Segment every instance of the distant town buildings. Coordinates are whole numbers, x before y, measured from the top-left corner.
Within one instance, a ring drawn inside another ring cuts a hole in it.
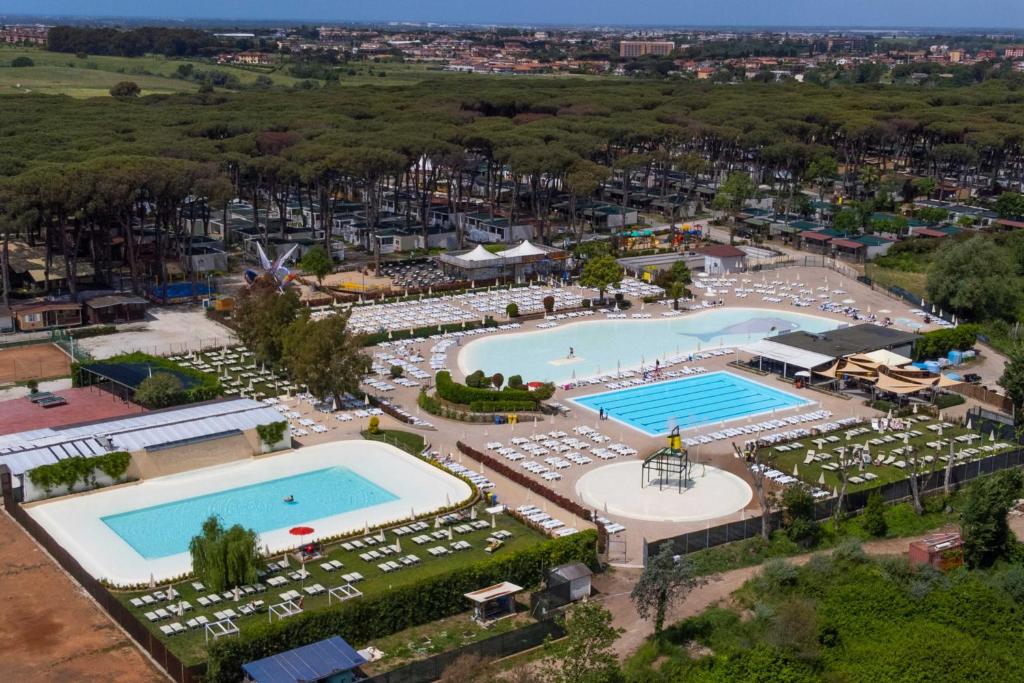
[[[0,27],[0,43],[17,44],[46,45],[49,27],[41,25],[13,25],[11,26]]]
[[[671,41],[621,41],[619,44],[619,56],[625,58],[636,58],[648,55],[667,56],[671,54],[675,49],[675,43]]]

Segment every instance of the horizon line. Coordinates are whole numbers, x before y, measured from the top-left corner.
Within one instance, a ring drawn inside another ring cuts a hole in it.
[[[316,22],[333,22],[340,25],[367,25],[374,26],[390,24],[431,26],[435,27],[486,28],[492,27],[513,28],[532,28],[537,27],[593,30],[623,28],[636,29],[672,29],[684,31],[694,29],[729,29],[752,30],[756,29],[831,30],[859,30],[920,32],[950,30],[969,32],[1015,33],[1024,31],[1024,27],[948,25],[877,24],[823,24],[759,23],[753,24],[731,23],[656,24],[648,23],[591,23],[510,21],[504,22],[443,20],[433,19],[348,19],[324,17],[303,17],[299,18],[277,17],[254,18],[250,17],[191,17],[144,15],[45,14],[0,14],[0,18],[9,19],[19,18],[30,19],[75,19],[82,22],[127,20],[136,23],[143,21],[210,23],[220,22],[265,23],[287,22],[294,25]]]

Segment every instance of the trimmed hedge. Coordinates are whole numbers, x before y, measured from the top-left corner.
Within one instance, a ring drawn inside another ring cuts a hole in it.
[[[947,394],[942,394],[936,397],[934,403],[938,409],[945,409],[965,403],[965,399],[962,395],[951,393]]]
[[[526,476],[523,471],[508,466],[505,461],[499,460],[468,446],[461,442],[457,442],[457,447],[462,453],[492,469],[498,473],[544,498],[561,508],[586,520],[591,520],[591,511],[578,503],[555,492],[533,477]]]
[[[500,556],[371,596],[347,601],[336,607],[302,613],[283,621],[253,625],[235,639],[223,639],[210,644],[206,681],[229,682],[242,680],[242,664],[337,635],[357,646],[408,628],[455,615],[466,610],[465,593],[503,581],[509,581],[524,586],[538,585],[547,569],[568,562],[582,562],[596,567],[596,531],[586,531],[571,536],[550,540],[508,555]]]
[[[534,406],[541,401],[549,399],[554,394],[554,385],[548,384],[535,390],[506,388],[499,391],[485,388],[475,388],[460,384],[452,380],[450,373],[446,371],[436,373],[435,379],[437,394],[443,399],[451,403],[463,405],[471,405],[475,403],[499,403],[516,402],[529,403]]]
[[[493,402],[475,401],[469,404],[470,410],[474,412],[489,412],[493,413],[500,412],[536,411],[537,407],[535,403],[526,401],[497,401]]]

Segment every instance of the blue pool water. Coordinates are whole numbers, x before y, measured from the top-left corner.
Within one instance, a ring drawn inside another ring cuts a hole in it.
[[[558,382],[616,372],[616,368],[638,367],[643,362],[651,365],[656,358],[695,352],[702,348],[741,345],[786,332],[802,330],[814,333],[832,330],[843,324],[834,320],[796,312],[746,308],[719,308],[676,317],[660,317],[663,307],[651,305],[652,319],[588,319],[583,322],[561,322],[557,328],[481,338],[468,343],[460,352],[457,365],[466,374],[479,369],[490,375],[499,372],[508,377],[518,374],[526,381],[547,381]],[[567,357],[570,346],[574,351],[573,358]]]
[[[808,404],[808,400],[740,377],[728,372],[715,372],[687,378],[601,393],[574,399],[572,401],[596,412],[601,408],[613,418],[650,435],[660,435],[669,432],[675,426],[685,429]]]
[[[198,533],[204,521],[211,515],[218,515],[226,526],[237,524],[262,532],[306,524],[314,520],[397,500],[397,496],[343,466],[336,466],[131,511],[103,517],[102,521],[145,559],[155,559],[187,551],[191,538]],[[293,495],[296,502],[292,504],[283,503],[283,498]]]

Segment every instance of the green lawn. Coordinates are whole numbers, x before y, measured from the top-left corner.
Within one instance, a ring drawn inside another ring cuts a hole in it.
[[[425,448],[426,444],[424,437],[418,434],[400,430],[395,430],[381,429],[376,434],[372,434],[367,431],[362,432],[363,437],[370,440],[386,442],[414,455],[420,455]]]
[[[923,272],[916,272],[883,267],[868,263],[866,273],[877,285],[888,287],[899,287],[922,297],[926,297],[927,274]]]
[[[891,432],[881,435],[871,431],[847,439],[853,428],[839,430],[830,434],[806,438],[772,447],[770,462],[776,469],[799,478],[810,485],[831,491],[840,485],[837,473],[822,467],[837,462],[836,449],[878,441],[888,435],[891,441],[878,443],[869,443],[869,452],[874,462],[880,457],[891,457],[906,461],[906,456],[892,452],[905,447],[902,433],[895,435]],[[979,433],[946,423],[941,437],[927,427],[940,423],[937,419],[921,417],[911,429],[920,433],[910,437],[909,442],[917,456],[930,461],[925,468],[942,470],[949,451],[949,440],[963,435]],[[884,465],[870,464],[861,469],[855,466],[849,476],[861,476],[865,473],[872,473],[878,477],[871,481],[848,483],[847,491],[852,492],[876,487],[886,483],[906,478],[907,472],[894,464]],[[987,437],[981,437],[970,445],[954,441],[959,462],[974,460],[1012,448],[1012,444],[998,442],[990,443]],[[809,450],[814,450],[818,456],[825,455],[827,459],[804,464]],[[834,438],[823,446],[812,442],[814,438]],[[941,440],[947,443],[937,449],[928,443],[937,443]],[[965,453],[964,449],[976,449],[978,453]]]
[[[154,591],[126,592],[115,594],[145,625],[188,665],[205,661],[204,630],[198,629],[167,638],[160,634],[158,626],[202,615],[214,620],[214,612],[229,608],[236,609],[249,600],[262,599],[267,605],[255,615],[238,617],[235,622],[242,631],[268,620],[267,606],[281,602],[279,594],[293,589],[302,593],[302,587],[319,583],[329,589],[345,583],[341,574],[358,572],[366,578],[355,586],[365,595],[372,595],[493,557],[485,549],[491,529],[476,530],[465,534],[453,533],[453,539],[469,541],[473,548],[435,558],[426,552],[427,548],[450,543],[446,538],[419,545],[412,542],[411,538],[423,533],[434,533],[433,520],[425,520],[432,523],[429,530],[400,537],[401,552],[375,561],[365,561],[358,556],[371,548],[349,551],[333,544],[327,549],[326,558],[305,565],[311,576],[304,581],[291,581],[277,588],[268,587],[264,593],[246,597],[237,604],[231,598],[209,608],[200,607],[197,597],[208,595],[209,591],[197,592],[191,585],[192,578],[173,585],[194,608],[181,619],[173,618],[151,624],[144,618],[143,613],[174,603],[162,603],[141,608],[132,607],[129,600]],[[513,533],[497,554],[514,552],[546,540],[546,536],[525,526],[507,515],[496,517],[496,528]],[[375,565],[387,559],[394,559],[409,554],[416,554],[421,562],[386,574]],[[305,596],[303,607],[305,611],[329,609],[326,593],[315,597]],[[345,567],[329,573],[319,567],[327,559],[340,561]],[[398,537],[387,531],[385,543],[393,545]],[[299,568],[299,563],[293,558],[289,561],[293,572]],[[482,520],[491,521],[483,514],[481,504],[477,509]],[[271,560],[281,560],[279,555]]]
[[[235,76],[242,86],[250,85],[261,75],[268,76],[276,86],[293,86],[302,80],[289,75],[286,64],[264,67],[223,65],[197,59],[181,59],[152,55],[137,57],[91,56],[81,59],[72,54],[50,52],[42,49],[26,47],[0,46],[0,94],[17,93],[59,94],[82,98],[87,97],[108,96],[110,87],[123,80],[135,81],[142,90],[142,95],[198,91],[199,83],[174,77],[180,65],[189,64],[197,71],[218,71]],[[340,67],[338,85],[345,87],[360,86],[370,84],[381,86],[411,86],[429,77],[451,77],[456,75],[439,72],[436,66],[407,63],[360,63]],[[29,57],[35,63],[33,67],[12,68],[8,65],[19,56]]]

